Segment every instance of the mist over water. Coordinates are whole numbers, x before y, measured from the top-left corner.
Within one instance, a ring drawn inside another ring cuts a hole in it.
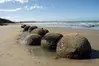
[[[61,27],[65,28],[78,29],[88,29],[99,30],[99,22],[91,22],[93,21],[89,22],[59,22],[55,21],[57,22],[53,21],[54,22],[50,21],[46,22],[47,21],[43,21],[42,22],[38,21],[38,22],[31,23],[33,22],[29,23],[28,22],[23,24],[35,25],[41,27]]]

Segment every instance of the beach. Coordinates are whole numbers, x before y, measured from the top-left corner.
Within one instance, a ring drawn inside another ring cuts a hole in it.
[[[28,46],[21,44],[17,43],[17,40],[18,36],[21,32],[20,24],[16,24],[14,25],[0,26],[0,38],[1,36],[0,41],[0,66],[98,66],[99,64],[99,43],[98,45],[99,41],[99,30],[95,30],[83,29],[66,29],[62,27],[58,28],[59,27],[43,27],[49,30],[50,32],[59,33],[63,34],[65,36],[66,34],[73,33],[78,33],[83,36],[87,38],[89,41],[93,50],[91,54],[91,59],[78,60],[72,59],[65,59],[61,58],[57,59],[55,57],[55,53],[51,52],[47,52],[42,50],[40,46]]]

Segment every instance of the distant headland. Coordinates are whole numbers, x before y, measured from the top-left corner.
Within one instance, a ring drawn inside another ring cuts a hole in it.
[[[0,25],[7,25],[9,23],[14,23],[14,22],[7,19],[0,18]]]

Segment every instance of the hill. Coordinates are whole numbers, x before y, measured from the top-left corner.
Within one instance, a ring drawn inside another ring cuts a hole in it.
[[[14,23],[14,22],[7,19],[0,18],[0,25],[7,25],[9,23]]]

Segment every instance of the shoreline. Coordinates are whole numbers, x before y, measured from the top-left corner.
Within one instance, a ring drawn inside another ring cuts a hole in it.
[[[67,27],[63,27],[61,26],[61,27],[58,27],[58,26],[55,27],[55,26],[40,26],[40,25],[35,25],[35,24],[27,24],[27,25],[34,25],[34,26],[37,26],[41,28],[61,28],[66,30],[91,30],[94,31],[95,30],[95,31],[99,31],[98,27],[97,29],[94,29],[94,28],[79,28],[79,27],[78,28],[70,28],[70,27],[68,28]],[[20,26],[25,23],[9,23],[8,25],[4,25],[2,27],[5,27],[5,26]],[[0,27],[1,27],[1,26]]]

